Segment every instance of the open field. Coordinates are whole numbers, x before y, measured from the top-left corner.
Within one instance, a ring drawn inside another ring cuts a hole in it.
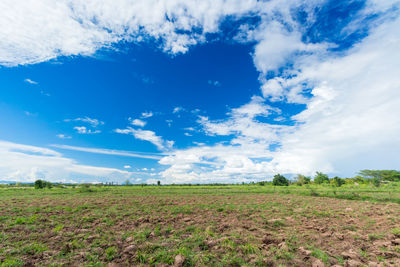
[[[226,186],[148,186],[72,188],[62,189],[57,188],[37,190],[29,188],[0,189],[0,266],[62,265],[111,266],[165,266],[169,265],[188,266],[328,266],[336,264],[342,266],[400,266],[400,185],[393,183],[378,188],[367,186],[346,186],[339,188],[318,186],[302,187],[298,186],[280,187],[250,185]]]

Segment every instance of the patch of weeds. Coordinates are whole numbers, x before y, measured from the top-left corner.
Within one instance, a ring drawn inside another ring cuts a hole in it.
[[[174,259],[173,255],[166,250],[160,250],[156,252],[155,252],[149,261],[150,265],[154,265],[158,263],[162,263],[170,265],[173,265],[174,263]]]
[[[48,249],[45,245],[40,243],[35,242],[33,243],[28,245],[22,248],[22,253],[32,255],[39,254],[47,250]]]
[[[55,228],[54,226],[53,232],[55,233],[59,233],[64,227],[64,225],[62,224],[57,225]]]
[[[400,237],[400,228],[395,228],[391,230],[391,233],[397,237]]]
[[[383,236],[378,234],[369,234],[368,237],[369,241],[373,241],[383,238]]]
[[[142,264],[146,264],[148,261],[148,256],[144,253],[141,251],[137,251],[136,260],[137,261]]]
[[[191,233],[195,232],[196,228],[195,226],[188,226],[187,228],[186,226],[185,232],[187,232]]]
[[[105,256],[107,261],[112,261],[115,257],[116,259],[117,253],[117,248],[113,246],[109,247],[105,250]]]
[[[271,250],[272,253],[273,251],[274,257],[277,260],[281,259],[288,260],[294,259],[293,258],[295,257],[294,254],[284,249],[280,249],[276,247],[272,247]]]
[[[37,215],[32,215],[34,216],[26,217],[17,217],[15,220],[15,224],[33,224],[37,219]]]
[[[151,234],[151,230],[146,228],[147,229],[143,229],[142,231],[135,234],[135,239],[136,239],[143,242],[144,241],[145,241],[149,238]]]
[[[246,255],[251,254],[255,254],[259,252],[259,251],[258,247],[255,246],[249,243],[245,243],[247,244],[242,245],[240,248],[242,252]]]
[[[345,259],[343,257],[339,256],[334,256],[334,257],[338,262],[339,265],[344,266]]]
[[[329,257],[327,253],[319,249],[311,247],[313,248],[311,248],[312,252],[311,255],[317,258],[322,260],[325,264],[329,265]]]
[[[2,262],[0,262],[0,267],[20,267],[24,266],[24,262],[22,260],[13,258],[10,258],[6,259]]]
[[[223,212],[225,209],[222,207],[218,207],[216,210],[219,212]]]

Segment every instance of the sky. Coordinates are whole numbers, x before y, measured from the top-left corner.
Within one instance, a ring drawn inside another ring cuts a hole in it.
[[[297,174],[314,175],[317,170],[333,176],[352,177],[361,169],[398,169],[400,165],[400,0],[338,1],[313,0],[309,1],[290,0],[117,0],[30,0],[24,1],[2,0],[0,4],[0,181],[30,182],[39,179],[55,182],[124,182],[128,180],[132,183],[235,183],[269,180],[278,173],[291,177]]]

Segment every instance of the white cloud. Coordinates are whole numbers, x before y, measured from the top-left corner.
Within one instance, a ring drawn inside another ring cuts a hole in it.
[[[58,181],[69,182],[76,181],[83,182],[100,178],[104,181],[110,180],[121,181],[131,177],[132,173],[112,168],[98,167],[79,164],[74,160],[69,158],[63,157],[61,153],[55,151],[50,149],[13,143],[12,142],[0,141],[0,177],[7,180],[14,181],[31,182],[37,179],[44,179],[50,181]]]
[[[189,0],[181,1],[177,0],[157,1],[153,0],[135,1],[130,0],[110,1],[89,0],[85,1],[73,0],[63,0],[54,2],[50,0],[30,0],[22,2],[7,0],[0,2],[0,25],[8,25],[0,28],[0,64],[10,66],[35,63],[49,60],[62,56],[85,55],[92,55],[100,48],[109,46],[119,41],[128,41],[139,42],[149,38],[161,41],[163,50],[173,54],[186,52],[190,46],[204,41],[206,34],[218,31],[219,23],[223,17],[240,15],[254,10],[258,3],[254,0],[239,1],[235,0],[213,0],[201,1]],[[187,33],[194,29],[202,28],[201,33],[197,32]]]
[[[150,142],[156,146],[159,150],[164,151],[168,151],[172,149],[174,142],[174,141],[163,140],[163,138],[159,136],[156,135],[155,132],[147,130],[137,129],[137,130],[130,127],[125,128],[127,129],[115,129],[115,132],[118,133],[125,134],[129,134],[133,135],[136,139],[142,140]]]
[[[148,118],[153,116],[153,113],[151,112],[143,112],[142,114],[142,118]]]
[[[158,160],[162,158],[163,154],[137,152],[135,151],[130,151],[116,150],[100,148],[95,148],[81,147],[65,145],[59,145],[55,144],[50,146],[62,149],[64,149],[92,153],[110,155],[129,157],[140,158],[149,159],[153,159]]]
[[[144,121],[139,119],[133,119],[129,118],[129,120],[131,124],[132,125],[136,126],[143,127],[148,123]]]
[[[57,138],[64,139],[70,139],[73,137],[63,134],[59,134],[55,136],[59,137]]]
[[[32,84],[36,85],[39,83],[37,82],[32,80],[28,78],[24,80],[26,82],[30,84]]]
[[[170,155],[160,160],[160,164],[170,166],[161,173],[166,182],[193,182],[230,181],[237,182],[244,178],[257,179],[268,179],[275,173],[292,174],[301,173],[310,175],[317,171],[353,176],[359,169],[396,169],[400,164],[400,159],[397,155],[400,148],[400,82],[397,77],[400,70],[400,57],[398,51],[400,44],[400,18],[389,20],[373,30],[367,38],[343,55],[331,55],[320,57],[299,58],[296,63],[297,74],[281,78],[277,81],[287,87],[270,94],[290,103],[303,91],[297,87],[304,84],[312,89],[310,98],[305,99],[308,108],[291,118],[297,122],[295,126],[275,126],[260,122],[255,119],[258,115],[268,116],[273,112],[279,115],[279,110],[273,111],[256,98],[249,103],[229,113],[227,119],[219,121],[211,121],[204,116],[198,121],[208,134],[224,136],[232,135],[231,141],[212,145],[173,151]],[[280,145],[274,151],[269,148],[276,143]],[[280,120],[281,116],[274,118]]]
[[[78,132],[76,133],[83,134],[96,134],[102,132],[99,130],[94,130],[88,129],[84,126],[76,126],[72,128]]]
[[[124,165],[124,169],[128,169],[133,168],[129,165]]]
[[[97,119],[90,118],[86,116],[87,117],[71,119],[66,119],[64,120],[65,122],[78,121],[82,122],[87,123],[93,127],[96,127],[100,125],[104,125],[104,122]]]
[[[174,114],[181,112],[185,110],[183,107],[175,107],[172,112]]]

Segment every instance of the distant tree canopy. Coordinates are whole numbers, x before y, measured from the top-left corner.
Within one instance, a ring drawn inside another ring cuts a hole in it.
[[[38,179],[40,180],[36,180],[34,184],[35,189],[51,188],[52,188],[52,183],[47,181],[42,180]]]
[[[376,179],[388,181],[400,181],[400,171],[394,170],[362,170],[359,172],[359,176],[360,175],[366,179]]]
[[[287,186],[289,185],[289,181],[282,175],[278,174],[276,174],[273,179],[272,185],[273,184],[275,186]]]
[[[303,175],[302,174],[298,174],[296,178],[296,184],[299,185],[309,184],[311,180],[311,178]]]
[[[328,175],[321,172],[316,172],[316,174],[314,178],[314,182],[317,184],[321,184],[326,182],[329,183],[329,179]]]

